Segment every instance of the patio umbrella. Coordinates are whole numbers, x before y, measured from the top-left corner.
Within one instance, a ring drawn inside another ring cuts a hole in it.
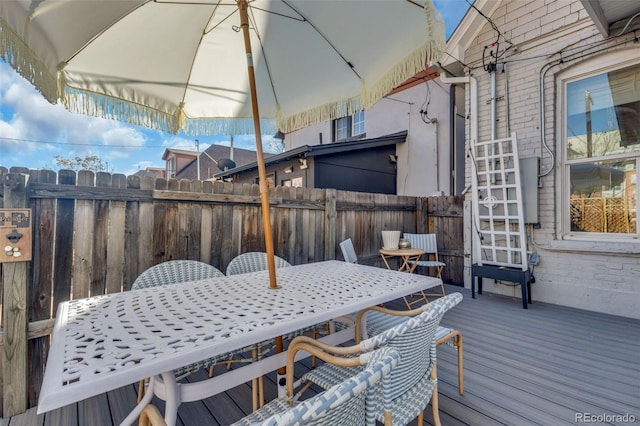
[[[437,60],[444,44],[444,24],[429,0],[359,0],[337,1],[305,0],[37,0],[1,0],[0,5],[0,55],[37,88],[52,103],[60,101],[72,112],[115,119],[173,133],[183,132],[188,135],[233,134],[255,134],[266,248],[269,261],[270,287],[277,288],[261,135],[279,130],[288,132],[316,123],[344,116],[371,106],[396,86],[423,70],[430,61]]]

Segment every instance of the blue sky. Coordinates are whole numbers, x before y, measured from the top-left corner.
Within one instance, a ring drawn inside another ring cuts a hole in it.
[[[7,64],[0,61],[0,165],[8,168],[18,166],[34,169],[44,168],[59,170],[54,157],[59,156],[70,158],[97,155],[107,167],[109,171],[129,175],[149,167],[163,167],[162,154],[167,147],[195,150],[195,139],[199,139],[201,152],[212,143],[229,145],[229,136],[223,135],[210,137],[173,135],[115,121],[95,118],[69,113],[61,104],[51,105],[25,80],[21,77]],[[466,0],[434,0],[435,5],[445,19],[447,39],[464,15],[469,6]],[[234,147],[255,149],[255,138],[251,135],[234,135]],[[263,144],[265,151],[272,152],[272,135],[263,135]]]

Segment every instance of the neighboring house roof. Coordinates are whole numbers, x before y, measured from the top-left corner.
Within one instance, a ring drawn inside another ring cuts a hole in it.
[[[265,167],[279,162],[287,161],[293,158],[302,157],[302,158],[334,154],[344,152],[350,152],[406,142],[407,131],[400,132],[375,138],[315,145],[305,145],[297,147],[279,154],[271,155],[265,159]],[[215,175],[216,178],[223,178],[240,173],[246,172],[257,169],[257,161],[225,171]]]
[[[154,178],[164,177],[166,172],[165,168],[157,167],[148,167],[143,170],[138,170],[135,174],[134,172],[134,176],[148,176]]]
[[[234,147],[231,155],[231,146],[212,144],[204,151],[200,154],[200,163],[201,179],[206,179],[210,178],[217,172],[223,170],[217,165],[221,160],[230,159],[233,155],[233,162],[238,166],[240,166],[257,161],[256,150],[250,150]],[[185,157],[189,156],[193,158],[190,162],[176,171],[175,177],[183,179],[197,179],[197,152],[195,151],[167,148],[162,156],[163,160],[167,160],[171,153]],[[265,154],[265,158],[269,158],[269,154]]]
[[[206,154],[201,157],[202,162],[208,155],[218,162],[219,160],[231,158],[230,147],[228,146],[213,144],[203,152]],[[257,155],[255,150],[250,150],[233,147],[233,160],[238,166],[257,161]],[[269,157],[269,154],[265,153],[265,157]]]
[[[166,148],[161,159],[165,160],[168,158],[171,153],[186,156],[191,156],[195,157],[197,153],[195,151],[178,149],[170,148]]]

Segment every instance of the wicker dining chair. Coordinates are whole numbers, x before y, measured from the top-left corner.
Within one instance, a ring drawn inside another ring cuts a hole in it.
[[[266,252],[246,252],[232,259],[228,265],[226,271],[228,276],[260,271],[268,269]],[[299,335],[309,334],[315,338],[319,335],[328,333],[331,327],[328,323],[308,327],[290,333],[282,338],[288,342]],[[270,341],[260,342],[252,347],[253,358],[259,360],[276,348],[275,340],[268,340]],[[263,377],[257,379],[257,388],[259,404],[261,407],[264,403],[264,388]],[[288,261],[278,256],[274,256],[276,268],[288,267],[292,266]],[[312,361],[312,365],[315,366],[315,355]]]
[[[158,264],[147,269],[141,274],[136,279],[132,285],[132,290],[157,286],[161,285],[177,283],[224,276],[222,272],[213,266],[203,262],[192,260],[173,260]]]
[[[366,317],[366,326],[367,336],[363,336],[363,338],[377,335],[401,323],[406,320],[407,316],[414,316],[420,314],[423,310],[421,307],[416,309],[407,311],[398,311],[389,309],[369,312]],[[464,391],[463,358],[463,342],[461,332],[457,330],[443,325],[439,325],[436,332],[436,346],[438,347],[444,344],[454,347],[457,353],[457,358],[458,390],[460,395],[463,395]]]
[[[158,286],[225,276],[222,272],[213,266],[203,262],[192,260],[173,260],[161,263],[146,269],[143,273],[138,276],[132,285],[132,290],[136,290]],[[191,364],[175,370],[174,373],[178,379],[185,377],[201,369],[211,371],[217,364],[225,364],[229,369],[232,363],[239,362],[244,363],[252,361],[246,358],[237,358],[236,355],[245,351],[243,350],[230,353],[222,354],[197,363]],[[138,397],[138,401],[143,397],[145,382],[144,380],[140,382]]]
[[[373,394],[379,391],[383,384],[399,361],[398,351],[392,348],[384,348],[352,358],[335,357],[329,352],[307,345],[303,341],[298,346],[298,341],[294,339],[289,347],[295,351],[289,353],[287,360],[287,372],[291,372],[287,377],[287,385],[288,395],[292,395],[293,387],[294,355],[300,350],[306,350],[329,363],[334,362],[347,366],[362,366],[362,370],[357,371],[355,375],[304,401],[295,401],[291,397],[275,399],[232,425],[237,426],[255,425],[272,426],[324,425],[329,426],[365,426],[367,416],[367,399],[373,398]],[[154,405],[147,405],[140,416],[139,426],[167,426],[159,411]]]
[[[415,261],[409,261],[409,263],[416,263],[418,267],[435,268],[437,278],[441,279],[442,271],[447,264],[439,260],[436,234],[420,234],[404,233],[404,238],[410,241],[412,248],[417,248],[425,250],[424,259]],[[440,286],[441,293],[426,293],[425,297],[434,296],[442,296],[446,295],[443,283],[441,283]]]
[[[391,372],[388,392],[378,393],[372,402],[372,412],[376,415],[367,421],[367,425],[375,425],[376,420],[388,425],[406,425],[417,417],[419,424],[423,424],[423,412],[430,400],[432,405],[433,421],[435,425],[440,425],[438,406],[436,362],[436,336],[437,328],[444,314],[462,300],[461,293],[454,293],[427,304],[419,308],[422,312],[409,318],[397,325],[357,344],[353,347],[365,352],[382,346],[393,347],[400,353],[400,364]],[[302,391],[314,383],[325,390],[344,378],[354,374],[354,367],[343,367],[330,364],[324,364],[303,375],[301,381],[306,384]],[[356,327],[356,341],[360,340],[365,313],[372,311],[385,311],[380,307],[372,307],[359,312]]]
[[[239,255],[232,259],[228,265],[226,271],[227,276],[267,270],[268,269],[267,256],[266,252],[247,252]],[[252,357],[257,360],[261,359],[275,348],[275,340],[257,343],[251,347]],[[264,405],[264,389],[263,378],[260,377],[253,380],[254,398],[258,398],[258,406]],[[276,268],[288,267],[292,266],[289,262],[282,258],[274,255],[275,265]],[[294,334],[286,337],[292,338],[298,334]],[[254,404],[254,409],[258,408]]]
[[[267,255],[265,252],[247,252],[237,256],[231,260],[227,267],[226,272],[227,276],[259,271],[268,270]],[[276,268],[289,267],[292,265],[281,257],[274,256]]]
[[[286,377],[287,397],[275,399],[260,409],[237,422],[232,426],[245,426],[257,424],[266,425],[302,425],[307,424],[332,426],[336,425],[353,426],[364,426],[369,415],[367,409],[371,406],[368,402],[385,388],[384,384],[393,370],[399,363],[400,357],[396,349],[386,347],[350,358],[337,356],[334,354],[344,348],[322,344],[303,335],[294,339],[289,347],[287,357]],[[299,351],[305,351],[325,361],[327,365],[333,365],[345,368],[359,367],[352,376],[347,377],[320,393],[304,401],[299,401],[294,394],[294,359]]]

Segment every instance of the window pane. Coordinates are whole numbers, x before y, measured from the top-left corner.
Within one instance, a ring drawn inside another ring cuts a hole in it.
[[[354,114],[353,119],[353,136],[361,135],[365,133],[364,112],[365,111],[361,111]]]
[[[637,203],[636,180],[637,172],[635,160],[607,161],[569,165],[570,188],[571,230],[575,232],[628,233],[636,233],[636,207]]]
[[[571,160],[640,152],[640,78],[640,64],[623,69],[601,74],[567,84],[567,159]]]
[[[349,137],[349,117],[343,117],[335,120],[335,140],[338,141],[343,140]]]
[[[303,178],[304,177],[301,176],[290,179],[284,180],[282,182],[282,186],[289,187],[303,187]]]

